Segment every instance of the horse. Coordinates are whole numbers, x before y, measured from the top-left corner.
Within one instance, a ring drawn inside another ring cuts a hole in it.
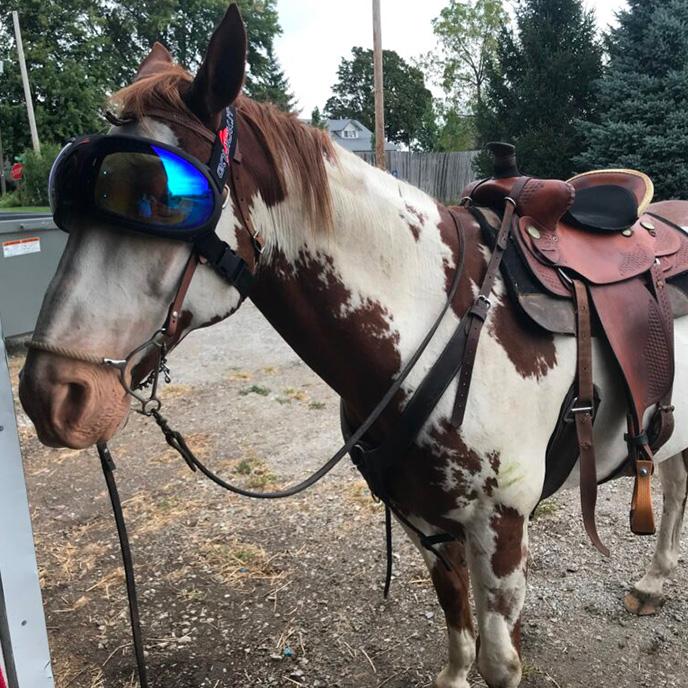
[[[109,132],[149,137],[178,147],[202,161],[210,156],[210,143],[179,121],[192,117],[214,132],[225,107],[234,105],[246,199],[228,198],[216,231],[249,266],[255,279],[250,299],[299,356],[338,393],[352,422],[362,422],[415,351],[442,309],[463,249],[465,263],[456,294],[434,337],[388,407],[370,429],[371,438],[382,440],[473,302],[491,254],[472,215],[464,208],[455,209],[465,233],[460,240],[448,209],[422,191],[379,170],[332,143],[327,134],[268,104],[255,103],[241,93],[246,67],[246,31],[236,6],[232,4],[210,40],[204,60],[195,77],[183,70],[159,43],[141,63],[134,82],[114,96],[121,112],[136,115],[135,120],[118,119]],[[389,478],[389,495],[428,568],[447,621],[449,658],[436,680],[436,688],[468,688],[467,676],[475,660],[489,688],[511,688],[521,683],[520,620],[526,589],[529,516],[539,501],[545,475],[545,453],[562,402],[576,375],[576,338],[550,334],[528,322],[511,303],[498,276],[477,358],[464,421],[459,431],[450,424],[456,381],[445,392],[409,451],[399,458]],[[192,250],[188,243],[121,231],[105,222],[83,222],[72,228],[62,260],[48,289],[34,335],[37,340],[122,359],[160,326]],[[51,351],[29,350],[19,388],[20,399],[44,445],[82,449],[109,440],[125,422],[131,404],[115,370]],[[625,601],[630,610],[644,614],[655,613],[661,603],[664,583],[677,565],[680,533],[688,486],[688,317],[675,321],[675,383],[676,431],[656,457],[663,488],[664,512],[652,564]],[[603,400],[595,426],[598,480],[609,477],[627,458],[623,383],[605,344],[594,340],[594,368]],[[180,315],[175,345],[190,332],[230,317],[240,306],[244,297],[203,263],[191,281]],[[437,546],[450,568],[422,546],[416,529],[427,534],[449,533],[454,539]],[[688,203],[670,202],[657,205],[657,211],[677,224],[688,225]],[[239,213],[241,199],[265,244],[258,255]],[[473,588],[477,620],[476,632],[469,603],[469,584]],[[574,470],[567,487],[576,486],[578,472]]]

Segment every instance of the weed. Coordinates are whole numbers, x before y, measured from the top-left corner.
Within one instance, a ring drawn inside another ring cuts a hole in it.
[[[309,403],[309,409],[314,410],[321,410],[325,408],[326,404],[323,402],[316,402],[314,401]]]
[[[271,392],[270,388],[254,385],[250,387],[239,391],[239,394],[243,396],[253,393],[263,396],[268,396]]]
[[[251,473],[252,469],[251,464],[249,460],[244,459],[236,466],[236,472],[242,475],[247,475]]]
[[[545,501],[537,506],[533,515],[533,521],[541,517],[551,516],[555,514],[558,509],[557,505],[549,501]]]

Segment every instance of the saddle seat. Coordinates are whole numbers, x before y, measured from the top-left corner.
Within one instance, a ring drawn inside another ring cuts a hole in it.
[[[646,210],[650,204],[654,195],[654,186],[650,178],[642,172],[620,169],[609,169],[589,172],[575,176],[567,181],[575,189],[576,194],[573,204],[564,216],[564,221],[574,226],[593,231],[621,231],[631,227]]]

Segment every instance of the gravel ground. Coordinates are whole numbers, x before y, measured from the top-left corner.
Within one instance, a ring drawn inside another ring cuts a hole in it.
[[[370,499],[364,483],[346,462],[307,494],[283,502],[257,502],[227,494],[192,473],[165,444],[155,426],[136,414],[111,445],[134,550],[152,687],[225,688],[263,686],[329,688],[403,688],[429,686],[447,658],[443,616],[421,558],[396,527],[395,575],[389,600],[382,599],[384,568],[383,513]],[[597,525],[614,554],[606,561],[586,542],[576,492],[557,495],[531,524],[531,560],[523,631],[524,687],[688,687],[688,570],[682,564],[668,588],[668,602],[657,616],[638,619],[624,611],[622,600],[631,583],[641,577],[650,558],[655,538],[634,538],[627,529],[631,482],[624,480],[600,488]],[[173,383],[164,389],[165,414],[216,471],[254,489],[284,485],[316,468],[340,445],[337,399],[327,386],[302,364],[250,304],[230,320],[190,337],[172,357]],[[136,685],[118,551],[106,494],[95,451],[50,450],[38,444],[27,417],[18,411],[57,688],[117,688]],[[10,360],[14,382],[23,360],[18,352]],[[485,686],[474,672],[471,685]]]

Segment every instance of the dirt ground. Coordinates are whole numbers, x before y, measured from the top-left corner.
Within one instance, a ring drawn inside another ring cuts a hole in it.
[[[304,495],[278,502],[253,501],[227,494],[193,473],[166,445],[154,424],[135,414],[111,446],[132,539],[152,688],[224,688],[264,686],[327,688],[402,688],[429,686],[445,661],[447,648],[443,616],[421,558],[396,527],[395,575],[389,600],[382,600],[384,568],[383,515],[350,464],[343,462],[334,473]],[[599,530],[614,554],[607,562],[589,545],[582,529],[577,493],[557,495],[531,524],[531,559],[523,632],[524,681],[525,688],[688,687],[688,568],[682,565],[668,588],[668,601],[657,617],[637,619],[626,612],[621,602],[631,583],[641,577],[650,558],[655,538],[634,538],[627,529],[631,482],[623,481],[601,487],[598,511]],[[327,386],[303,365],[250,304],[230,320],[189,338],[172,357],[173,382],[164,390],[165,414],[216,471],[252,488],[279,487],[311,472],[340,444],[337,399]],[[114,527],[95,451],[50,450],[38,444],[27,417],[18,409],[20,427],[57,688],[116,688],[135,685],[126,603]],[[23,359],[19,352],[10,359],[15,381]],[[485,685],[474,672],[471,685]]]

